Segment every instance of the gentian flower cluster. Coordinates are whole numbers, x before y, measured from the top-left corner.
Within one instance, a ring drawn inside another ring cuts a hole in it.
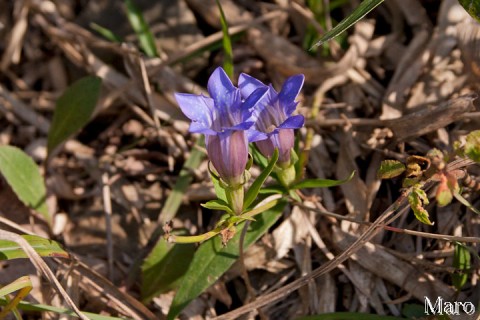
[[[219,67],[214,71],[209,79],[207,88],[210,96],[176,93],[175,97],[183,113],[191,120],[190,132],[204,134],[207,153],[210,160],[222,181],[227,185],[234,196],[231,204],[235,213],[240,214],[243,209],[243,185],[245,181],[245,171],[248,160],[248,143],[255,142],[263,156],[270,157],[276,147],[279,151],[279,164],[282,168],[291,166],[291,152],[294,142],[294,135],[293,130],[302,127],[305,119],[300,115],[292,115],[297,105],[296,98],[304,82],[303,75],[294,76],[286,80],[280,93],[276,92],[272,85],[268,86],[253,77],[243,74],[239,78],[239,88],[234,86],[223,69]]]

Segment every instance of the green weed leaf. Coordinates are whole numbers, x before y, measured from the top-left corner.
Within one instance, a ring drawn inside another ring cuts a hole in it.
[[[472,160],[478,163],[480,163],[480,130],[476,130],[469,133],[466,138],[465,151],[465,155],[469,157]]]
[[[162,237],[144,261],[142,267],[142,298],[144,302],[150,301],[154,296],[174,288],[175,286],[187,270],[190,263],[192,261],[195,250],[195,244],[175,244],[167,243]]]
[[[468,279],[468,273],[471,267],[471,256],[469,250],[463,245],[456,243],[455,246],[454,256],[453,263],[453,267],[457,269],[455,273],[452,274],[452,282],[456,289],[460,291],[466,283]]]
[[[345,183],[349,181],[354,177],[355,171],[352,171],[352,172],[348,178],[342,180],[320,179],[307,179],[299,182],[290,187],[292,189],[315,188],[321,188],[337,186]]]
[[[245,194],[244,204],[244,208],[247,209],[253,203],[265,181],[268,177],[272,171],[278,159],[279,154],[277,148],[273,154],[267,166],[252,184]]]
[[[385,160],[383,161],[382,161],[379,169],[377,173],[377,177],[380,179],[390,179],[398,176],[402,174],[406,169],[405,165],[401,162],[396,160]]]
[[[342,20],[339,24],[329,31],[323,35],[323,36],[310,50],[321,45],[326,42],[336,37],[343,32],[349,28],[361,19],[381,3],[384,1],[382,0],[364,0],[349,16]]]
[[[54,149],[87,124],[95,108],[99,96],[101,84],[101,79],[94,76],[88,76],[77,81],[69,87],[57,101],[55,110],[53,116],[51,127],[48,134],[48,141],[47,146],[49,156]]]
[[[40,256],[47,257],[54,257],[69,258],[69,254],[62,248],[60,244],[52,240],[33,235],[23,235],[22,237],[27,241]],[[5,240],[0,240],[0,260],[8,260],[22,258],[28,258],[28,257],[22,248],[16,243],[11,241]]]
[[[412,210],[413,210],[416,218],[421,222],[428,225],[434,225],[429,219],[429,215],[424,206],[428,204],[429,202],[428,198],[424,190],[419,187],[414,186],[408,196],[408,200]]]
[[[144,18],[142,13],[135,4],[132,0],[125,0],[126,9],[127,17],[133,29],[136,34],[139,41],[140,46],[147,56],[151,58],[158,57],[158,54],[156,46],[154,37],[150,30],[150,29]]]
[[[167,319],[174,319],[181,311],[185,307],[195,298],[210,286],[217,281],[220,276],[224,274],[239,257],[239,245],[241,230],[245,224],[240,224],[237,228],[237,233],[228,243],[224,248],[220,237],[215,237],[208,240],[199,247],[187,272],[184,276],[172,303]],[[275,207],[256,216],[256,221],[252,222],[246,234],[244,248],[247,248],[259,238],[276,222],[284,208],[286,203],[282,202]]]
[[[18,148],[11,146],[0,146],[0,172],[20,200],[27,206],[37,211],[42,215],[49,225],[52,225],[52,218],[48,211],[46,204],[46,189],[44,184],[44,180],[40,173],[36,164],[30,157]]]

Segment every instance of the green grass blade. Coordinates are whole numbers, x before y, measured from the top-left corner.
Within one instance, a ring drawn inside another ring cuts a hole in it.
[[[48,135],[47,149],[50,156],[54,149],[79,130],[89,121],[94,110],[99,97],[101,84],[101,79],[94,76],[88,76],[77,81],[69,87],[57,101],[50,129]]]
[[[41,175],[35,162],[26,154],[21,150],[12,146],[0,146],[0,172],[20,200],[27,206],[39,212],[51,227],[53,221],[46,205],[46,190],[43,177]]]
[[[0,289],[0,297],[4,297],[7,295],[17,291],[13,300],[6,296],[7,303],[5,307],[0,311],[0,319],[4,319],[8,313],[12,312],[16,319],[21,319],[21,315],[19,313],[17,309],[17,305],[29,294],[32,289],[32,285],[31,280],[29,276],[24,276],[17,279],[5,286]]]
[[[125,0],[126,10],[127,16],[130,23],[132,27],[138,38],[139,42],[141,48],[148,57],[158,57],[158,52],[156,46],[154,37],[149,27],[144,18],[142,13],[135,4],[132,0]]]
[[[71,316],[78,318],[78,315],[73,311],[69,309],[65,308],[55,307],[47,305],[41,304],[35,304],[23,301],[16,305],[18,309],[26,311],[30,311],[49,312]],[[94,320],[124,320],[128,318],[123,318],[101,315],[87,312],[83,312],[89,319]],[[0,297],[0,305],[6,305],[7,303],[6,299]]]
[[[479,210],[476,208],[467,200],[460,194],[459,195],[458,191],[454,191],[453,194],[454,197],[461,203],[473,212],[477,214],[478,215],[480,215],[480,210]]]
[[[179,174],[177,181],[171,193],[167,199],[162,210],[160,214],[160,220],[162,224],[173,219],[177,212],[182,202],[183,195],[189,186],[192,180],[191,171],[197,169],[204,157],[204,153],[197,148],[193,148],[188,159],[186,160],[182,169]],[[203,143],[203,138],[197,142],[197,145]]]
[[[60,244],[52,240],[33,235],[23,235],[22,237],[27,241],[40,256],[47,257],[53,257],[70,258],[69,254],[62,248]],[[14,242],[5,240],[0,240],[0,260],[8,260],[20,258],[28,258],[21,246]]]
[[[32,285],[31,280],[29,276],[23,276],[4,286],[0,288],[0,297],[3,297],[14,292],[22,289],[28,287],[32,287]]]
[[[326,42],[334,38],[349,28],[361,19],[367,14],[384,1],[385,0],[364,0],[354,11],[354,12],[344,19],[336,26],[332,29],[323,35],[323,36],[310,50],[321,45]]]
[[[90,26],[91,28],[101,35],[106,39],[112,42],[119,43],[123,42],[123,39],[112,31],[95,23],[91,23]]]
[[[185,307],[194,299],[210,286],[217,281],[220,276],[224,274],[239,257],[240,231],[244,224],[243,223],[238,226],[236,235],[228,242],[227,246],[223,247],[219,236],[210,239],[202,244],[197,251],[191,264],[181,283],[170,308],[167,319],[174,319],[181,311]],[[251,223],[245,237],[244,248],[247,248],[259,238],[276,222],[284,208],[286,203],[282,202],[275,207],[256,216],[256,221]]]
[[[223,36],[222,41],[224,53],[224,58],[223,67],[228,76],[232,78],[234,73],[233,60],[233,53],[231,41],[230,36],[228,32],[228,24],[226,19],[220,2],[216,0],[216,2],[220,12],[220,17],[222,29]]]

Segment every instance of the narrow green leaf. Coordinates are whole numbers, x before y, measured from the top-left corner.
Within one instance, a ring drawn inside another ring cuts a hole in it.
[[[227,75],[232,79],[234,74],[233,59],[233,53],[231,41],[230,36],[228,32],[228,24],[221,5],[220,2],[216,0],[216,2],[220,12],[220,20],[222,28],[222,33],[223,35],[222,40],[224,55],[223,67]]]
[[[480,215],[480,211],[476,208],[467,200],[461,195],[457,192],[459,191],[454,191],[453,194],[455,198],[469,209],[475,213]]]
[[[0,172],[20,200],[27,206],[39,212],[51,227],[52,223],[52,218],[48,211],[46,204],[46,189],[44,184],[44,180],[40,173],[36,164],[30,157],[18,148],[11,146],[0,146]]]
[[[412,210],[413,210],[416,218],[421,222],[428,225],[434,225],[429,219],[429,214],[423,206],[429,204],[428,198],[424,190],[414,186],[408,196],[408,200]]]
[[[364,0],[349,16],[342,20],[339,24],[329,31],[323,35],[323,36],[310,50],[321,45],[326,42],[334,38],[349,28],[361,19],[381,3],[384,1],[382,0]]]
[[[95,108],[99,96],[101,84],[101,79],[94,76],[87,76],[77,81],[69,87],[57,101],[55,110],[53,116],[51,127],[48,134],[48,154],[51,154],[54,149],[79,130],[88,122]]]
[[[176,182],[174,187],[172,191],[168,197],[160,214],[160,218],[162,224],[173,219],[177,212],[182,202],[183,196],[188,187],[189,187],[192,180],[191,170],[198,168],[200,164],[204,157],[204,153],[197,148],[193,148],[188,159],[185,162],[182,169],[179,174]],[[197,146],[198,145],[203,143],[203,138],[197,142]]]
[[[459,0],[459,2],[469,14],[469,15],[475,19],[479,22],[480,22],[480,1],[478,0]]]
[[[106,39],[112,42],[119,43],[123,42],[123,39],[110,30],[99,25],[95,23],[91,23],[90,26],[90,27],[101,35]]]
[[[238,226],[236,235],[228,242],[227,246],[223,247],[219,236],[210,239],[202,244],[197,251],[191,264],[181,283],[173,301],[167,319],[174,319],[181,311],[185,307],[194,299],[211,285],[216,282],[221,275],[224,274],[239,257],[239,245],[241,230],[244,225],[243,223]],[[256,221],[252,222],[246,234],[244,245],[245,250],[247,248],[265,233],[278,219],[287,202],[281,202],[275,207],[256,216]]]
[[[78,315],[73,311],[69,309],[40,304],[35,304],[23,301],[16,305],[18,309],[26,311],[50,312],[72,316],[78,318]],[[125,320],[125,318],[114,317],[110,316],[101,315],[88,312],[83,312],[89,319],[94,320]],[[0,298],[0,305],[6,305],[7,303],[6,298]]]
[[[228,212],[233,214],[233,212],[229,206],[226,202],[220,199],[214,199],[216,200],[212,200],[200,205],[208,209],[213,210],[219,210]]]
[[[465,155],[469,157],[472,160],[478,163],[480,163],[480,130],[476,130],[469,133],[466,138],[465,151]]]
[[[144,18],[142,13],[135,4],[132,0],[123,0],[125,1],[127,17],[132,27],[138,38],[140,46],[147,56],[151,58],[159,56],[157,50],[154,37],[150,30],[150,29]]]
[[[14,292],[27,287],[32,287],[32,285],[31,280],[29,276],[23,276],[4,286],[0,288],[0,297],[3,297]]]
[[[147,303],[154,297],[159,294],[175,288],[178,281],[186,272],[195,252],[195,244],[175,244],[167,243],[162,237],[144,261],[142,267],[142,300]]]
[[[273,154],[270,161],[267,166],[252,184],[245,194],[244,204],[244,208],[247,209],[253,203],[265,181],[268,177],[272,171],[278,159],[279,154],[278,153],[278,149],[276,149]]]
[[[337,312],[335,313],[326,313],[324,314],[307,316],[296,318],[296,320],[354,320],[397,320],[401,318],[391,316],[379,315],[363,313],[353,312]]]
[[[456,289],[460,291],[466,283],[468,279],[468,273],[471,267],[471,256],[469,250],[463,245],[456,243],[455,246],[454,256],[453,263],[453,267],[457,269],[455,273],[452,274],[452,282]]]
[[[287,190],[282,186],[279,185],[275,186],[267,186],[260,189],[259,194],[282,194],[287,192]]]
[[[52,240],[43,238],[38,236],[30,235],[22,235],[33,248],[40,256],[47,257],[52,257],[69,258],[69,254],[62,248],[60,244]],[[0,260],[10,260],[20,258],[28,258],[28,257],[23,250],[17,243],[10,241],[4,240],[0,240]]]
[[[351,175],[345,179],[341,180],[321,179],[307,179],[299,182],[295,184],[290,188],[294,189],[313,188],[318,188],[331,187],[340,185],[349,181],[354,177],[355,171],[352,171]]]
[[[251,153],[255,163],[259,165],[260,166],[262,170],[267,167],[268,163],[269,162],[267,158],[261,154],[261,153],[255,146],[251,146],[250,149],[250,153]]]
[[[377,173],[377,177],[381,179],[390,179],[398,176],[402,174],[406,169],[405,165],[401,162],[396,160],[385,160],[383,161],[382,161],[379,169]]]

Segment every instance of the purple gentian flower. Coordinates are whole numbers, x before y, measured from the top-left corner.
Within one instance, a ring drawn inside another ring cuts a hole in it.
[[[253,111],[256,104],[267,92],[267,88],[254,89],[247,98],[243,100],[239,89],[234,86],[223,69],[219,67],[214,71],[209,79],[207,88],[210,96],[176,93],[175,97],[182,111],[192,121],[189,131],[204,134],[207,151],[209,158],[221,178],[228,184],[235,187],[243,184],[243,177],[248,159],[248,143],[267,138],[264,134],[253,129],[254,119]]]
[[[239,78],[239,89],[245,98],[260,88],[268,88],[267,94],[256,105],[254,115],[257,119],[254,127],[259,131],[264,133],[269,137],[265,140],[256,142],[257,147],[264,156],[270,157],[277,147],[279,151],[279,159],[278,161],[281,166],[286,166],[290,165],[291,150],[294,146],[294,130],[303,126],[305,118],[301,115],[291,115],[295,110],[298,103],[295,101],[304,83],[304,77],[302,74],[293,76],[287,79],[279,93],[274,89],[272,85],[267,86],[258,80],[248,75],[242,73]]]

